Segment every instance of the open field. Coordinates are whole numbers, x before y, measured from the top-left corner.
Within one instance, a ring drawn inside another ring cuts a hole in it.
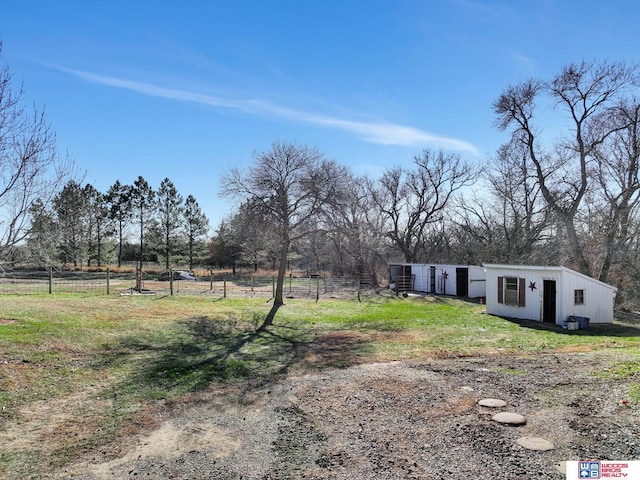
[[[569,404],[576,403],[573,414],[584,423],[590,411],[599,418],[608,414],[612,422],[636,422],[624,440],[631,450],[579,450],[579,444],[566,441],[561,454],[593,456],[610,452],[640,454],[637,423],[640,406],[640,322],[629,316],[613,325],[593,325],[589,330],[570,332],[530,322],[513,322],[486,315],[483,306],[453,298],[376,296],[360,303],[354,300],[291,300],[279,310],[274,328],[259,334],[254,330],[271,306],[265,299],[216,299],[194,296],[97,296],[71,295],[3,295],[0,303],[0,478],[118,478],[134,471],[152,478],[170,478],[162,468],[182,456],[210,454],[220,468],[233,459],[237,468],[224,478],[348,478],[347,473],[341,474],[337,454],[346,455],[321,419],[330,418],[329,405],[346,408],[344,424],[359,428],[346,399],[364,395],[388,394],[387,402],[405,397],[405,408],[425,385],[424,380],[406,381],[405,376],[428,370],[431,379],[445,371],[443,381],[460,373],[472,387],[464,396],[450,385],[440,393],[457,401],[451,412],[460,424],[475,404],[471,391],[491,393],[487,383],[483,392],[478,379],[487,373],[520,408],[533,408],[532,399],[551,408],[556,395],[565,414]],[[246,419],[258,403],[274,414],[261,420],[277,422],[262,432],[265,459],[277,452],[281,426],[316,425],[308,438],[298,439],[318,451],[287,450],[291,456],[271,465],[236,460],[244,442],[256,442],[240,435],[233,412]],[[190,429],[192,439],[196,426],[183,415],[226,411],[226,427],[209,428],[206,442],[186,443],[187,452],[175,447],[176,455],[155,464],[148,459],[161,456],[160,450],[139,450],[139,445],[153,445],[152,439],[182,438],[177,425]],[[432,478],[418,473],[425,466],[416,461],[414,477],[380,464],[370,478]],[[175,478],[212,478],[193,469],[189,475],[175,467]],[[314,457],[314,476],[304,476],[306,458]],[[435,396],[422,407],[427,411],[439,409]],[[527,398],[516,398],[512,385],[520,385]],[[372,376],[374,372],[386,371],[385,382]],[[103,465],[89,474],[87,465]],[[548,384],[550,378],[560,379],[560,385]],[[314,382],[325,382],[322,393]],[[570,386],[584,393],[576,397]],[[329,378],[342,384],[327,384]],[[318,414],[315,424],[309,415]],[[200,468],[207,463],[199,457]],[[464,478],[453,475],[438,478]]]

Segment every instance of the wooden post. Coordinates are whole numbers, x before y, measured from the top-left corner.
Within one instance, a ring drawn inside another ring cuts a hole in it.
[[[108,267],[106,270],[106,292],[108,296],[110,293],[110,270]]]
[[[227,289],[226,278],[223,278],[223,298],[227,299]]]
[[[49,284],[48,288],[49,294],[52,294],[53,288],[53,271],[52,267],[49,267]]]
[[[275,298],[276,290],[276,278],[274,275],[272,278],[272,298]]]
[[[170,275],[170,280],[169,278],[170,286],[170,295],[172,296],[174,295],[173,278],[173,269],[170,269],[169,273]]]
[[[213,281],[213,270],[210,270],[210,289],[212,292],[214,288]]]
[[[319,291],[320,277],[316,278],[316,304],[319,300]]]

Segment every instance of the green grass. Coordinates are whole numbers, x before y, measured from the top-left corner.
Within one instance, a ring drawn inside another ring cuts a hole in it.
[[[639,358],[634,358],[636,359],[617,362],[612,366],[599,373],[599,376],[606,378],[621,379],[634,378],[640,378],[640,367]]]
[[[363,362],[426,358],[432,356],[455,356],[585,351],[612,352],[612,358],[623,352],[625,360],[615,362],[605,374],[617,378],[637,379],[640,369],[634,359],[640,356],[640,325],[631,321],[606,326],[593,324],[589,330],[572,332],[531,322],[515,322],[483,314],[484,306],[451,298],[414,298],[378,297],[364,301],[334,300],[315,302],[289,299],[277,313],[275,325],[260,334],[255,330],[271,307],[264,299],[234,299],[216,300],[194,296],[157,296],[5,295],[0,300],[0,477],[29,479],[29,467],[35,472],[63,465],[80,452],[106,445],[116,437],[153,425],[153,410],[168,402],[186,403],[191,396],[225,386],[251,388],[292,372],[345,367]],[[52,425],[47,415],[32,414],[50,405],[65,413],[65,420]],[[12,433],[29,431],[32,437],[11,447]],[[633,383],[629,394],[632,399],[640,397],[639,383]]]
[[[629,398],[632,402],[637,403],[635,404],[640,403],[640,383],[634,382],[636,383],[631,383],[629,390]]]

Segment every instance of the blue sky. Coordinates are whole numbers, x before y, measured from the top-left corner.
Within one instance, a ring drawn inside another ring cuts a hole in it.
[[[326,156],[351,167],[355,173],[376,176],[386,168],[408,162],[425,148],[456,150],[474,162],[485,163],[507,137],[495,129],[491,105],[505,87],[532,77],[549,78],[567,63],[588,60],[638,61],[637,21],[640,11],[637,1],[607,1],[351,0],[123,1],[85,1],[3,0],[0,10],[0,37],[4,43],[2,55],[14,74],[15,83],[23,82],[26,100],[44,107],[57,136],[59,150],[70,155],[89,183],[104,192],[117,180],[130,184],[141,174],[155,189],[168,176],[184,196],[193,193],[214,227],[231,211],[232,203],[218,198],[220,172],[232,167],[246,167],[253,162],[253,152],[268,150],[273,141],[290,141],[319,148]]]

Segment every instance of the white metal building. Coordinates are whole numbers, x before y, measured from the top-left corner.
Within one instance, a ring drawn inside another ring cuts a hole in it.
[[[564,325],[569,316],[585,317],[589,319],[589,323],[613,323],[615,295],[617,288],[565,267],[559,266],[521,266],[492,264],[484,266],[486,270],[486,311],[490,314],[507,317],[540,321]]]
[[[411,263],[389,263],[389,287],[394,290],[403,291],[413,291],[437,294],[451,295],[470,298],[485,297],[485,272],[484,267],[468,265],[415,264]]]

